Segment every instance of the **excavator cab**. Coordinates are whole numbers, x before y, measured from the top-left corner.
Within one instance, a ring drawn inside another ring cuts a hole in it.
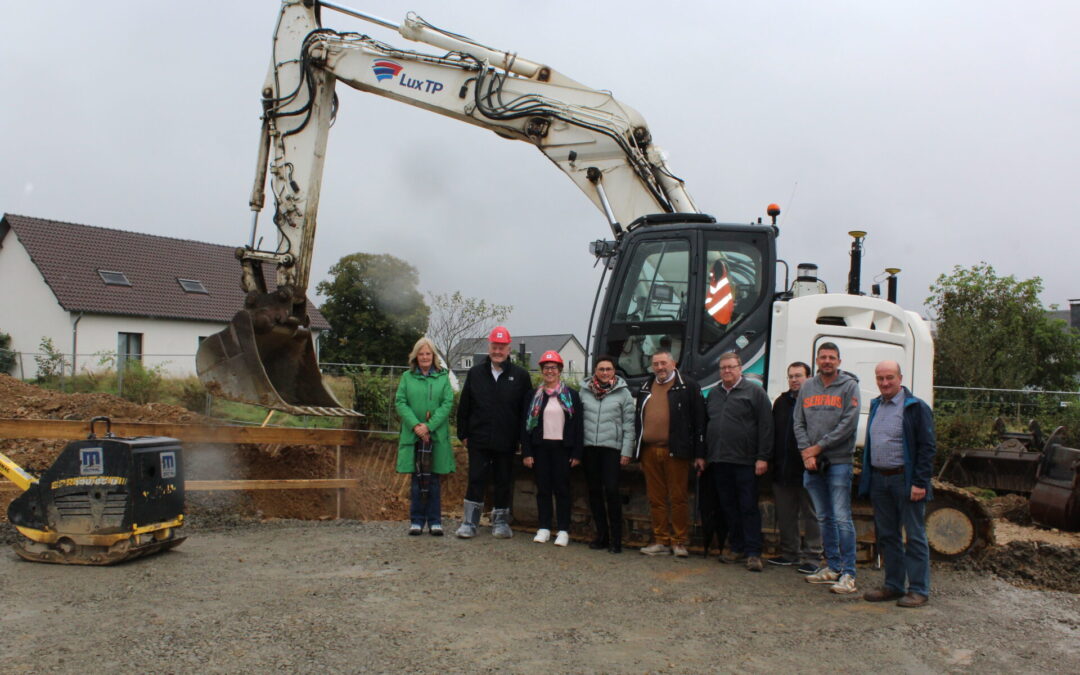
[[[776,231],[769,225],[720,224],[705,214],[676,213],[646,216],[633,222],[613,251],[613,273],[601,311],[594,343],[594,358],[605,353],[614,357],[620,375],[638,387],[649,375],[652,354],[662,350],[671,352],[680,369],[707,388],[717,383],[719,355],[731,351],[739,353],[744,363],[744,375],[764,379],[766,346],[774,284]]]

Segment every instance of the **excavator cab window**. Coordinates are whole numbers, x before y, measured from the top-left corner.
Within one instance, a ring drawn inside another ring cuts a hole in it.
[[[649,374],[652,355],[661,350],[670,351],[677,363],[682,355],[688,306],[690,259],[690,244],[684,239],[643,241],[633,252],[615,304],[609,343],[609,349],[617,356],[619,370],[624,376],[637,377]]]
[[[705,310],[702,314],[700,337],[698,347],[700,353],[705,353],[718,343],[757,307],[762,298],[763,252],[757,238],[733,236],[729,233],[719,233],[705,236],[706,249],[704,278],[706,286],[704,297]]]

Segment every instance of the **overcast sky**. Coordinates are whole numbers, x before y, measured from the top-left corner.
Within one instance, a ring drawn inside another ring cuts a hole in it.
[[[1047,305],[1079,296],[1075,205],[1080,168],[1080,6],[1076,1],[740,2],[471,2],[343,0],[345,4],[399,23],[410,8],[438,26],[543,63],[639,109],[700,208],[726,222],[749,222],[776,201],[783,207],[779,254],[790,262],[815,261],[832,290],[844,288],[850,229],[867,229],[864,283],[888,266],[901,267],[900,302],[919,311],[937,274],[985,260],[1004,273],[1045,279]],[[0,211],[238,246],[246,242],[263,81],[278,4],[274,0],[158,2],[3,1],[0,28]],[[514,334],[575,332],[583,342],[598,275],[586,243],[610,234],[604,218],[567,178],[534,148],[468,125],[338,85],[341,108],[327,152],[311,287],[341,256],[353,252],[392,253],[418,266],[422,291],[459,291],[517,308],[508,324]],[[392,32],[328,11],[323,24],[419,49]]]

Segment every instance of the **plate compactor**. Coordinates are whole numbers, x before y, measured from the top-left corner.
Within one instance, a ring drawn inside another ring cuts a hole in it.
[[[113,435],[109,418],[96,417],[91,420],[89,439],[68,443],[50,468],[37,479],[0,453],[0,472],[24,491],[9,505],[8,518],[22,536],[12,545],[17,554],[26,560],[64,564],[107,565],[174,548],[186,538],[178,535],[184,520],[184,481],[179,440],[165,437],[120,438]],[[99,438],[94,434],[96,422],[105,422],[106,434]]]

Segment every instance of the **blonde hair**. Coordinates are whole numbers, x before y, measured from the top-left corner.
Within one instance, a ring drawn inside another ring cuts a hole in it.
[[[418,368],[417,357],[422,348],[426,347],[433,353],[433,362],[432,366],[435,370],[439,370],[443,369],[437,349],[431,339],[424,335],[415,343],[408,357],[408,365],[413,368]]]

